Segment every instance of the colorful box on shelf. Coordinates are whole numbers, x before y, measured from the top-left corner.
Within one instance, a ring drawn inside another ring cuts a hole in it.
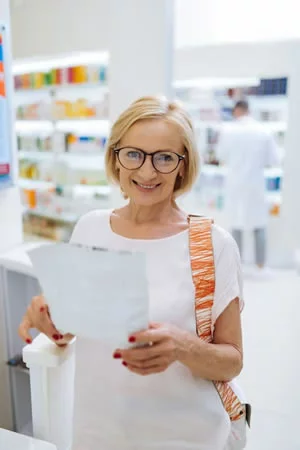
[[[107,138],[105,137],[80,136],[74,134],[66,134],[66,152],[71,153],[82,153],[82,154],[91,152],[94,153],[98,153],[104,150],[106,144]]]
[[[34,103],[30,104],[18,105],[16,112],[16,118],[19,120],[51,120],[52,111],[52,107],[50,102],[41,101]]]
[[[83,97],[72,101],[60,99],[61,100],[49,101],[41,100],[41,101],[29,104],[21,104],[17,107],[16,116],[18,120],[53,120],[76,119],[107,119],[109,115],[109,104],[108,95],[104,95],[102,98],[92,101]]]
[[[17,142],[18,150],[21,151],[36,152],[34,151],[41,152],[51,152],[53,149],[53,136],[45,135],[45,136],[23,135],[18,135],[17,138]]]
[[[53,69],[48,72],[40,72],[17,75],[14,78],[15,89],[17,90],[40,89],[53,86],[58,86],[72,84],[95,83],[100,83],[105,84],[107,81],[107,67],[104,65],[96,66],[79,66],[64,68],[57,68]]]
[[[86,119],[107,119],[109,115],[108,96],[106,96],[103,98],[95,101],[91,101],[84,98],[80,98],[75,101],[61,100],[57,100],[53,103],[52,108],[52,116],[54,120],[75,119],[79,118]]]

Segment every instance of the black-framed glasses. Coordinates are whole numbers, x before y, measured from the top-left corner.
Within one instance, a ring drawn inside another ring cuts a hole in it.
[[[125,169],[132,170],[136,170],[142,167],[145,161],[147,156],[151,156],[151,161],[153,166],[156,171],[161,173],[166,174],[170,173],[176,170],[180,162],[185,159],[185,155],[181,155],[175,152],[171,151],[167,151],[159,150],[152,153],[148,153],[138,148],[130,147],[124,147],[113,150],[118,158],[119,162]]]

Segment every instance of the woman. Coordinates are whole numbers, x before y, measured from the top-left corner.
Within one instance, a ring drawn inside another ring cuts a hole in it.
[[[195,289],[192,277],[189,247],[189,220],[187,214],[177,206],[176,197],[190,190],[198,174],[198,156],[193,129],[189,117],[180,106],[163,98],[147,97],[134,102],[113,125],[106,155],[107,177],[118,184],[128,202],[126,206],[112,211],[93,211],[82,217],[74,229],[71,242],[120,250],[138,250],[146,253],[150,303],[150,329],[129,336],[129,342],[138,345],[125,349],[117,349],[112,356],[103,344],[83,339],[77,339],[77,401],[75,423],[75,447],[84,450],[102,449],[109,450],[123,449],[192,450],[225,450],[230,432],[230,421],[213,382],[232,380],[241,372],[243,361],[240,312],[242,305],[241,273],[238,249],[229,234],[216,225],[212,225],[212,238],[215,273],[215,289],[211,315],[212,319],[213,341],[209,344],[195,334]],[[52,323],[43,297],[36,297],[32,302],[20,326],[20,336],[30,343],[29,329],[33,327],[46,334],[59,345],[64,345],[68,336],[62,336]],[[84,385],[84,393],[79,387]]]

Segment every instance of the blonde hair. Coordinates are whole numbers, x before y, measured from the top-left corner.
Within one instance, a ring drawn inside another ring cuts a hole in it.
[[[185,164],[186,168],[184,178],[178,177],[175,184],[174,193],[176,197],[190,190],[198,175],[200,163],[198,151],[194,132],[192,124],[188,114],[179,102],[174,101],[170,102],[164,97],[149,96],[140,98],[131,104],[119,117],[113,125],[111,131],[108,141],[105,160],[106,170],[108,181],[119,184],[119,174],[116,165],[116,155],[114,151],[117,146],[132,125],[139,121],[149,119],[162,119],[177,126],[181,134],[184,148],[186,153]]]

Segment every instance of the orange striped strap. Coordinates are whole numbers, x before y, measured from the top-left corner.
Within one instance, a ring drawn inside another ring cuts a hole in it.
[[[212,328],[212,308],[214,300],[215,286],[215,273],[214,258],[212,240],[212,220],[208,218],[189,215],[189,238],[191,265],[193,280],[195,287],[195,302],[196,330],[199,337],[206,342],[211,343],[213,339]],[[245,413],[244,407],[228,383],[216,381],[214,383],[217,390],[223,403],[224,407],[232,421],[240,419]]]

